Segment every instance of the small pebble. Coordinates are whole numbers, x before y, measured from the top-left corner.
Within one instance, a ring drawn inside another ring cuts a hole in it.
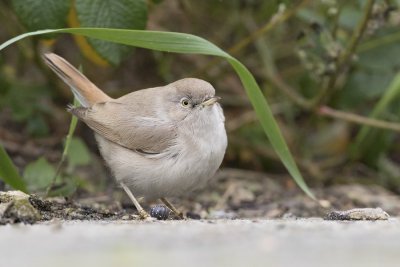
[[[155,218],[159,220],[165,220],[169,217],[170,213],[170,209],[167,207],[163,205],[159,205],[152,207],[150,211],[150,216]]]
[[[333,211],[327,214],[325,218],[327,220],[373,220],[371,221],[378,220],[388,220],[389,216],[387,212],[386,212],[380,208],[360,208],[358,209],[354,209],[342,211]]]
[[[330,201],[326,200],[322,200],[324,199],[320,200],[319,199],[319,203],[321,207],[326,208],[330,208],[331,206],[331,205]]]
[[[131,218],[131,216],[129,215],[124,215],[124,217],[123,215],[121,219],[124,220],[130,220]]]
[[[187,212],[186,217],[190,219],[199,220],[201,219],[201,216],[198,214],[190,212]]]

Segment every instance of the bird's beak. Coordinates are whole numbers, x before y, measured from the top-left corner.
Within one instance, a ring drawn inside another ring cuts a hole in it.
[[[201,104],[203,107],[215,104],[215,103],[221,99],[221,97],[215,96],[205,101]]]

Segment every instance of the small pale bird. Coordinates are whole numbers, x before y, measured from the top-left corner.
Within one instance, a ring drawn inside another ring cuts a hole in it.
[[[46,63],[62,80],[68,84],[81,106],[77,107],[70,106],[68,111],[88,125],[94,132],[101,154],[116,180],[126,192],[137,209],[141,217],[145,218],[149,216],[136,199],[139,196],[151,199],[160,198],[176,215],[180,213],[167,201],[166,197],[182,195],[204,184],[215,174],[223,159],[227,145],[227,137],[224,124],[225,120],[221,106],[216,102],[220,99],[215,94],[215,90],[212,85],[205,81],[193,78],[182,79],[165,86],[139,90],[115,99],[107,95],[64,59],[56,54],[48,53],[43,56]]]

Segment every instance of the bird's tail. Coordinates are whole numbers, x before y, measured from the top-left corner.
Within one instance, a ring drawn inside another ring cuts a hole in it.
[[[63,58],[53,53],[47,53],[42,56],[45,62],[64,82],[68,84],[72,91],[75,96],[82,106],[88,107],[98,102],[103,102],[113,100],[101,90],[80,72],[68,62]]]

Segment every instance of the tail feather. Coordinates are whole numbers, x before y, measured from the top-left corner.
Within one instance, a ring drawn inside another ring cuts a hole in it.
[[[113,100],[108,96],[88,79],[74,67],[63,58],[53,53],[47,53],[42,56],[45,62],[65,83],[69,85],[73,93],[82,106],[88,107],[98,102],[103,102]]]

